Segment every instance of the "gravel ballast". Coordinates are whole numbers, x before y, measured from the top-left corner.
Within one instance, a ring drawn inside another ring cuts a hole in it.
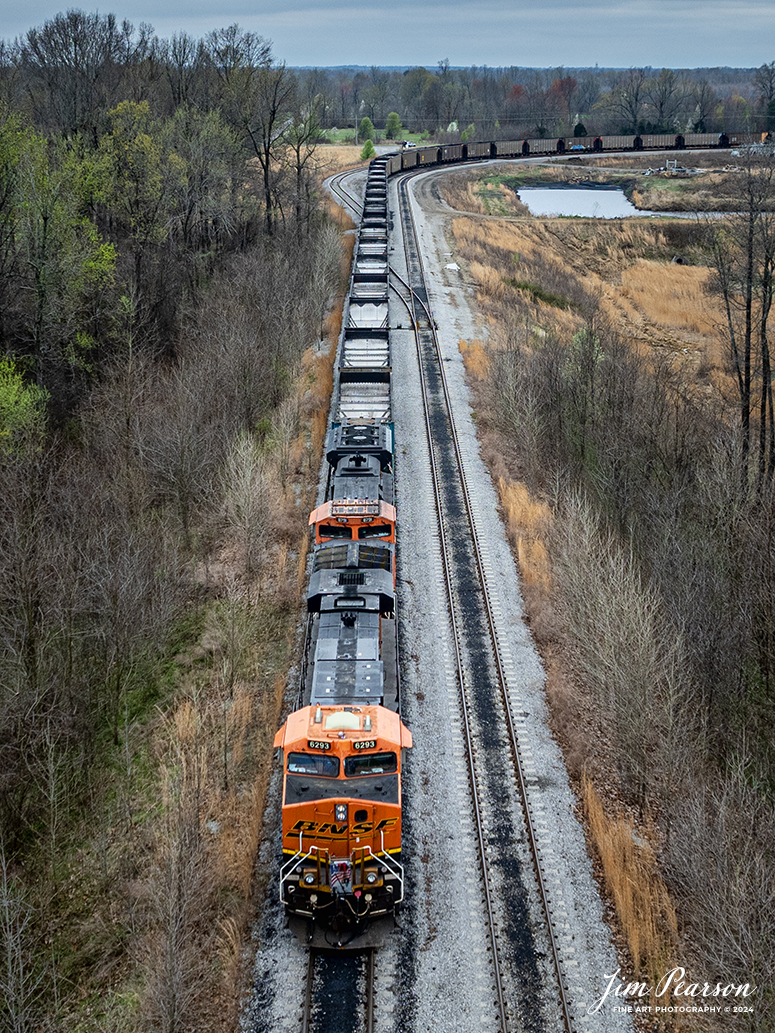
[[[393,411],[396,433],[396,500],[399,534],[397,579],[403,719],[413,732],[414,748],[405,755],[403,856],[407,879],[407,899],[395,928],[387,933],[375,961],[375,1030],[379,1033],[466,1033],[499,1029],[489,933],[487,928],[466,754],[461,732],[459,691],[436,517],[414,339],[406,310],[391,292],[390,321],[393,347]],[[606,1002],[600,1011],[589,1015],[618,966],[562,756],[549,730],[542,664],[526,627],[516,567],[498,512],[497,496],[480,454],[458,341],[484,338],[486,329],[478,322],[474,290],[463,280],[444,233],[444,218],[438,211],[426,213],[415,203],[415,218],[423,254],[429,299],[436,323],[470,490],[475,502],[477,526],[486,527],[483,556],[505,659],[510,706],[516,718],[531,807],[551,892],[564,970],[573,1007],[574,1029],[606,1033],[632,1030],[631,1017]],[[259,868],[267,880],[255,937],[254,991],[243,1013],[242,1028],[251,1033],[282,1033],[299,1030],[307,951],[289,931],[277,895],[281,772],[274,773],[267,809],[267,835],[260,851]],[[545,924],[525,847],[519,861],[526,870],[526,893],[542,988],[536,994],[535,1009],[513,1024],[513,1030],[560,1031]],[[389,204],[393,217],[390,264],[405,277],[395,182],[390,183]],[[416,184],[444,171],[418,176]],[[499,895],[509,890],[496,878]]]

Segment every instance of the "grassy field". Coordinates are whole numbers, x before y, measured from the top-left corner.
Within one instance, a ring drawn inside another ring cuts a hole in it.
[[[709,271],[703,262],[697,224],[676,221],[614,220],[606,222],[554,219],[546,220],[528,219],[510,222],[457,218],[452,221],[455,256],[477,286],[484,309],[497,322],[499,306],[507,302],[513,319],[525,321],[540,335],[579,330],[592,307],[597,307],[638,349],[671,352],[695,371],[700,385],[727,389],[717,329],[724,320],[719,302],[708,293]],[[680,257],[685,265],[672,261]]]
[[[604,185],[620,187],[636,207],[642,210],[662,212],[709,211],[731,211],[735,209],[735,202],[731,192],[730,173],[718,164],[699,173],[658,171],[660,156],[652,155],[649,162],[644,159],[602,159],[580,158],[562,162],[549,160],[545,165],[502,166],[497,170],[471,171],[465,180],[456,176],[442,187],[445,198],[458,210],[497,215],[529,215],[517,199],[510,196],[524,186],[558,185],[577,186]]]

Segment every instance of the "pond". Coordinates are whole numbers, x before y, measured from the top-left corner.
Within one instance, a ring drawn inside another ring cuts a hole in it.
[[[656,213],[638,210],[627,198],[621,188],[615,187],[524,187],[517,191],[520,201],[527,206],[532,214],[538,216],[574,216],[611,219],[638,216],[648,216]]]

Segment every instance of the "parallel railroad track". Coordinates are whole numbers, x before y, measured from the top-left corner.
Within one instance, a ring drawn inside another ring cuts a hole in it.
[[[492,805],[507,783],[514,783],[518,793],[546,926],[551,963],[555,975],[559,1008],[565,1031],[572,1033],[573,1025],[554,914],[558,895],[549,893],[543,855],[548,848],[536,828],[498,632],[498,621],[488,590],[487,564],[483,557],[482,534],[466,479],[464,457],[455,423],[443,361],[429,303],[406,177],[398,183],[399,205],[406,255],[408,282],[391,269],[392,284],[410,314],[415,335],[443,563],[453,631],[463,729],[482,872],[482,880],[493,963],[494,986],[502,1033],[522,1025],[540,1029],[543,1023],[529,1005],[530,989],[538,996],[538,972],[529,972],[530,943],[515,944],[527,921],[526,908],[513,900],[504,901],[494,883],[505,877],[511,886],[520,875],[515,832]],[[515,985],[526,991],[521,1002],[508,997]]]
[[[343,183],[348,177],[352,175],[352,170],[335,175],[328,180],[328,185],[331,192],[344,208],[349,210],[353,213],[356,220],[360,218],[363,212],[363,203],[358,198],[344,187]]]
[[[374,1009],[375,949],[357,954],[331,954],[310,948],[309,953],[302,1016],[301,1033],[330,1033],[335,1030],[339,1033],[373,1033]]]

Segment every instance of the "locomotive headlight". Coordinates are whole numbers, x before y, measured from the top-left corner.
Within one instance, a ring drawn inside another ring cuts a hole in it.
[[[369,871],[366,876],[366,882],[369,884],[373,884],[378,881],[378,877],[377,873],[373,871]]]
[[[304,876],[303,880],[306,885],[313,885],[315,882],[315,877],[314,873],[308,873]]]
[[[335,804],[335,818],[337,822],[347,822],[347,804]]]

